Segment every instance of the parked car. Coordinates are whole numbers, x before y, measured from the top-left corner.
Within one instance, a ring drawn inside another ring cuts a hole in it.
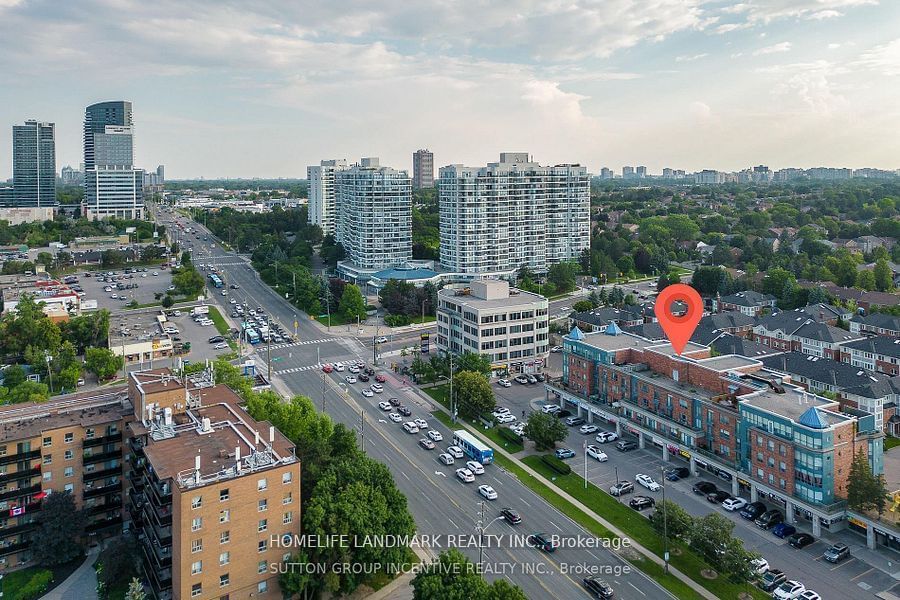
[[[546,414],[554,414],[560,412],[561,408],[555,404],[546,404],[542,406],[541,411]]]
[[[511,508],[506,507],[506,508],[501,509],[500,513],[503,518],[509,523],[513,525],[520,524],[522,519],[518,512]]]
[[[788,538],[796,533],[796,528],[792,525],[782,522],[781,522],[774,525],[771,530],[774,535],[782,539]]]
[[[497,421],[501,424],[505,424],[513,422],[517,420],[517,419],[514,415],[507,413],[500,415],[496,417]]]
[[[730,512],[738,511],[746,506],[748,503],[745,499],[738,497],[733,497],[726,500],[722,503],[724,509]]]
[[[821,595],[814,591],[809,589],[805,589],[798,597],[798,600],[822,600]]]
[[[550,351],[552,353],[557,353],[562,352],[563,349],[562,346],[553,346]]]
[[[568,426],[577,426],[581,425],[586,421],[581,417],[573,416],[565,419],[565,424]]]
[[[693,493],[704,496],[717,489],[715,485],[710,482],[704,481],[699,481],[693,485],[692,488]]]
[[[788,538],[788,542],[793,548],[801,549],[815,542],[815,538],[811,535],[807,533],[800,532],[792,535]]]
[[[608,460],[607,454],[601,450],[598,446],[592,445],[587,445],[586,452],[587,456],[594,458],[600,462],[604,462]]]
[[[618,439],[618,435],[614,432],[610,431],[603,431],[598,433],[595,439],[598,443],[605,443],[609,442],[614,441]]]
[[[616,445],[616,447],[619,451],[624,452],[630,451],[638,448],[637,443],[629,440],[620,440]]]
[[[651,497],[639,495],[632,498],[629,502],[629,506],[634,509],[639,511],[644,510],[648,508],[653,508],[655,505],[655,500]]]
[[[443,437],[441,433],[436,430],[431,429],[433,430],[429,430],[427,434],[428,438],[435,442],[443,441]]]
[[[760,576],[766,573],[769,569],[769,565],[768,561],[764,558],[761,557],[750,561],[750,567],[755,575]]]
[[[587,435],[595,433],[599,430],[598,426],[591,424],[583,424],[579,429],[579,433]]]
[[[575,456],[575,452],[568,448],[560,448],[555,451],[555,456],[559,459],[566,459],[571,458]]]
[[[795,580],[788,580],[783,583],[774,590],[773,595],[773,599],[778,600],[793,600],[799,597],[806,589],[803,584]]]
[[[499,379],[496,383],[502,387],[506,387],[507,388],[512,386],[510,385],[512,385],[510,381],[506,379]]]
[[[749,520],[754,520],[767,511],[765,504],[761,502],[754,502],[749,504],[748,504],[739,511],[740,516]]]
[[[835,543],[828,548],[823,554],[823,558],[827,561],[833,563],[837,563],[845,559],[850,557],[850,549],[845,543]]]
[[[787,578],[783,571],[779,569],[771,569],[764,573],[759,583],[760,588],[767,592],[771,592],[787,580]]]
[[[727,500],[731,498],[731,494],[722,490],[716,489],[705,496],[709,502],[716,504],[721,504]]]
[[[546,552],[551,553],[555,551],[557,547],[557,545],[547,533],[535,533],[528,536],[527,541],[530,545]]]
[[[647,489],[651,491],[658,491],[661,489],[661,485],[657,482],[650,476],[645,474],[637,474],[634,479],[641,485]]]
[[[687,467],[675,467],[665,470],[665,478],[669,481],[677,481],[681,479],[689,477],[690,473],[690,469]]]
[[[629,481],[621,481],[611,486],[609,490],[611,495],[617,497],[634,491],[634,484]]]
[[[438,458],[442,463],[446,465],[450,465],[454,464],[455,460],[450,454],[445,453],[441,453]]]
[[[529,382],[528,378],[525,374],[520,374],[514,377],[514,381],[515,381],[520,384],[528,384]]]
[[[769,529],[782,522],[784,517],[780,510],[774,509],[765,512],[753,522],[761,529]]]

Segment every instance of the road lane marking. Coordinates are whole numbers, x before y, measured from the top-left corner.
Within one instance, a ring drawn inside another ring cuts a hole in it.
[[[563,529],[561,528],[552,521],[548,521],[550,524],[551,525],[561,532],[563,532]]]
[[[639,593],[643,596],[646,596],[646,594],[632,583],[630,581],[627,583]]]

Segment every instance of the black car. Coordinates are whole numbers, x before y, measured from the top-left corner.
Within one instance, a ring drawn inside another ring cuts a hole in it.
[[[521,523],[522,519],[518,512],[511,508],[506,508],[501,509],[500,514],[509,524],[515,525]]]
[[[636,442],[628,440],[621,440],[616,444],[616,448],[620,451],[625,452],[637,449],[638,446]]]
[[[702,495],[706,495],[718,489],[713,483],[705,481],[699,481],[692,486],[692,490],[695,494]]]
[[[239,289],[240,286],[236,284],[231,284],[230,287],[232,289]]]
[[[388,400],[391,405],[395,407],[400,406],[400,402],[398,398],[394,397],[392,397]]]
[[[793,548],[801,549],[815,542],[815,538],[811,535],[807,533],[796,533],[788,537],[788,542]]]
[[[535,533],[528,536],[527,541],[529,544],[546,552],[551,553],[555,551],[557,546],[551,539],[549,535],[545,533]]]
[[[750,520],[754,520],[767,511],[765,504],[761,502],[754,502],[745,506],[739,513],[741,517]]]
[[[364,369],[364,372],[366,375],[373,376],[375,375],[375,371],[372,367],[368,367]]]
[[[655,505],[655,499],[645,496],[636,496],[629,501],[629,506],[634,509],[639,511],[644,510],[648,508],[653,508]]]
[[[690,476],[690,469],[686,467],[673,467],[665,471],[665,478],[669,481],[677,481],[680,479],[686,478]]]
[[[764,574],[760,580],[759,585],[760,588],[767,592],[772,592],[779,586],[787,580],[785,573],[779,569],[770,569]]]
[[[367,374],[363,373],[359,373],[357,376],[358,381],[367,382],[371,379],[370,378]]]
[[[587,591],[594,597],[601,599],[608,599],[613,598],[614,594],[613,590],[608,583],[596,576],[590,576],[583,579],[583,584]]]
[[[706,498],[710,503],[720,504],[726,500],[732,497],[730,493],[726,492],[723,490],[715,489],[715,490],[707,494]]]
[[[539,382],[543,382],[545,381],[545,377],[544,375],[540,373],[538,373],[534,374],[534,376],[537,380]]]
[[[824,559],[832,563],[837,563],[844,559],[849,558],[850,554],[850,549],[845,543],[835,543],[827,549],[823,555]]]
[[[212,344],[224,342],[224,337],[220,335],[215,336],[211,337],[208,340],[209,343],[214,343]]]
[[[397,407],[397,412],[406,417],[411,416],[411,410],[407,407],[402,405]]]
[[[754,521],[759,528],[767,530],[782,522],[783,522],[784,517],[780,510],[769,510],[763,514]]]

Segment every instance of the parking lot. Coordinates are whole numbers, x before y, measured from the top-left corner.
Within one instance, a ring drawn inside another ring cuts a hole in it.
[[[85,299],[97,299],[98,308],[113,310],[121,309],[132,300],[136,300],[140,305],[155,302],[155,293],[165,293],[171,283],[171,274],[168,269],[162,271],[157,267],[139,267],[147,270],[126,274],[123,269],[106,271],[102,274],[98,272],[92,272],[90,277],[86,277],[83,272],[77,274],[78,283],[85,293]],[[105,291],[107,287],[112,288],[120,284],[127,286],[134,285],[138,287],[126,289],[113,289]],[[104,275],[108,272],[113,272],[116,280],[111,281]],[[124,296],[125,300],[120,299]]]
[[[174,342],[191,342],[190,353],[181,356],[193,362],[200,362],[208,359],[215,360],[218,356],[232,352],[230,348],[215,349],[215,344],[208,341],[212,337],[219,335],[214,325],[201,325],[192,319],[189,308],[171,310],[167,313],[174,315],[168,317],[169,323],[175,327],[179,333],[172,336]]]

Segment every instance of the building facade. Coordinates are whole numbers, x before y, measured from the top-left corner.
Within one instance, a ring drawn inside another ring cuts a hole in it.
[[[319,166],[307,166],[308,198],[308,222],[319,226],[322,230],[324,235],[335,235],[336,231],[335,196],[335,173],[347,168],[347,161],[344,159],[322,160]]]
[[[544,167],[530,161],[527,153],[502,153],[499,161],[480,168],[451,165],[440,169],[440,258],[442,266],[454,272],[480,274],[511,273],[525,265],[537,273],[545,273],[551,265],[565,261],[576,260],[590,244],[590,176],[585,168],[577,165],[562,165]]]
[[[378,158],[362,158],[359,164],[335,172],[336,238],[345,248],[346,260],[358,273],[375,272],[393,267],[402,267],[412,259],[412,232],[411,182],[407,172],[380,165]]]
[[[56,189],[55,124],[30,120],[23,125],[13,125],[13,207],[57,207]]]
[[[102,219],[108,217],[128,219],[143,219],[144,170],[134,168],[134,128],[132,103],[125,101],[113,101],[96,104],[86,107],[84,125],[84,215],[90,219]]]
[[[107,126],[126,128],[133,128],[133,107],[131,102],[125,101],[111,101],[91,105],[86,108],[83,130],[84,170],[90,169],[97,165],[104,165],[105,163],[97,161],[95,146],[95,136],[105,134]],[[101,156],[101,161],[105,158]]]
[[[419,149],[413,155],[413,182],[412,180],[413,189],[434,188],[434,160],[433,153],[426,149]]]
[[[142,219],[144,214],[144,197],[143,188],[144,171],[130,167],[108,166],[110,167],[94,167],[86,171],[84,180],[85,192],[85,217],[95,220],[110,217],[125,219]]]
[[[456,355],[466,351],[490,357],[494,372],[536,372],[544,365],[549,354],[549,337],[548,302],[545,297],[513,288],[505,280],[473,280],[467,287],[445,287],[438,291],[437,325],[437,349]]]

